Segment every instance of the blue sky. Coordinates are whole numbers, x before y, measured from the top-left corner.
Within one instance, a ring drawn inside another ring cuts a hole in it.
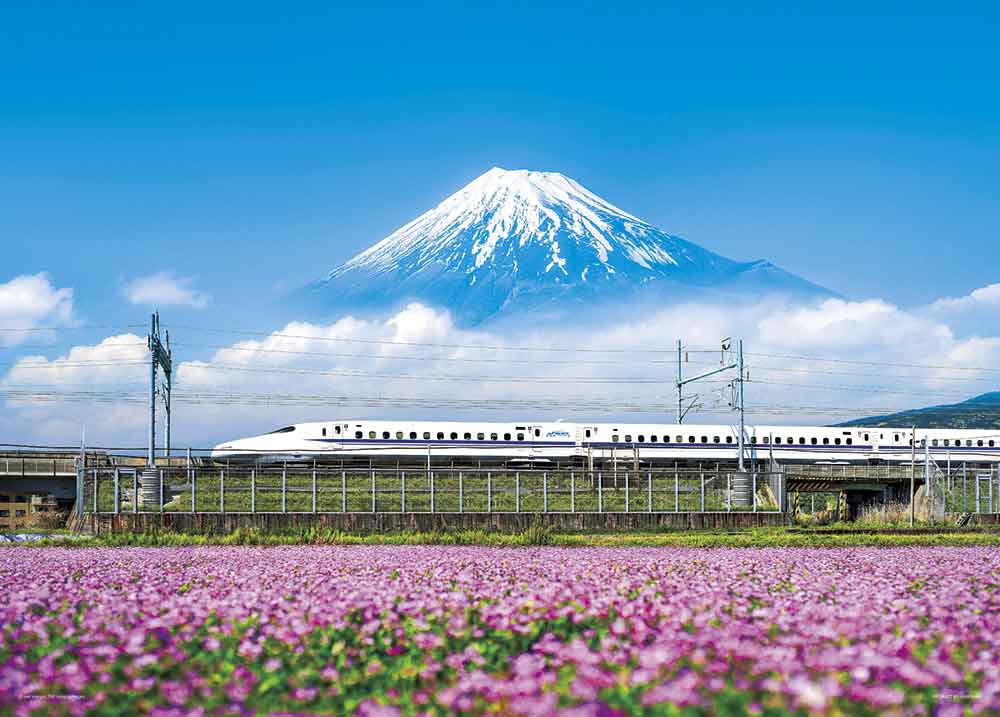
[[[440,4],[412,7],[253,3],[50,3],[5,7],[0,33],[0,202],[1,280],[47,271],[54,286],[73,288],[75,317],[89,324],[142,322],[148,310],[123,298],[129,281],[164,270],[189,281],[188,289],[211,297],[200,306],[164,309],[170,321],[268,331],[292,317],[280,299],[287,290],[317,277],[428,208],[491,166],[560,171],[652,224],[738,260],[765,258],[854,299],[878,297],[901,307],[915,307],[995,283],[1000,174],[999,13],[995,4],[879,3],[693,4]]]

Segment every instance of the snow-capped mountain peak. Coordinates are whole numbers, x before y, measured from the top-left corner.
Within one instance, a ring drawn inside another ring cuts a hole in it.
[[[607,201],[561,173],[503,169],[494,167],[431,209],[329,273],[316,287],[338,303],[362,306],[415,298],[450,308],[460,319],[475,323],[524,303],[526,298],[562,301],[614,291],[618,295],[663,282],[702,287],[728,283],[755,266],[755,283],[813,286],[774,267],[759,272],[759,262],[742,265],[675,236],[667,234]]]

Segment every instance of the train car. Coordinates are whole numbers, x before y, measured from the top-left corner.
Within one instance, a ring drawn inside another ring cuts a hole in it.
[[[739,455],[739,426],[700,424],[579,423],[526,421],[522,422],[480,422],[345,420],[293,424],[265,434],[231,441],[215,447],[210,456],[218,462],[295,462],[354,459],[395,461],[399,460],[448,459],[459,461],[499,461],[515,463],[639,461],[649,463],[735,462]],[[1000,432],[980,430],[918,429],[914,437],[912,429],[886,428],[746,425],[744,436],[744,456],[746,460],[791,463],[909,463],[914,452],[924,453],[924,443],[935,461],[1000,462]]]

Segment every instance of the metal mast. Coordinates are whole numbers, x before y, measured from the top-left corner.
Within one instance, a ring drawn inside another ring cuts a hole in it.
[[[678,423],[682,422],[684,415],[682,390],[684,385],[727,371],[735,369],[739,372],[735,380],[737,392],[736,407],[731,401],[729,405],[738,410],[740,415],[739,426],[739,471],[743,472],[745,468],[744,454],[745,448],[745,418],[744,385],[746,376],[743,353],[743,344],[742,339],[738,340],[737,358],[735,362],[727,363],[726,356],[731,347],[731,339],[727,337],[721,342],[722,350],[722,365],[718,368],[700,374],[688,379],[683,379],[680,372],[681,344],[678,340],[678,374],[677,387],[679,396],[678,401]],[[688,410],[694,407],[693,403]]]
[[[157,371],[158,367],[163,369],[165,377],[165,382],[161,390],[164,397],[166,416],[167,437],[166,442],[169,449],[170,400],[172,365],[168,338],[166,347],[160,340],[160,324],[158,312],[154,312],[151,317],[151,325],[150,332],[147,337],[147,343],[150,354],[150,378],[149,405],[150,417],[148,443],[147,465],[150,469],[155,466],[156,421]]]
[[[740,419],[739,444],[739,464],[738,468],[740,472],[744,472],[744,445],[745,423],[744,384],[745,373],[743,351],[743,342],[740,338],[738,341],[738,370],[739,374],[738,383],[738,407]]]

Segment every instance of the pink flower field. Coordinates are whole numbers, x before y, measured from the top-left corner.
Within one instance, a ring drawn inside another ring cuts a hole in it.
[[[0,714],[195,715],[250,714],[404,715],[477,714],[530,715],[919,715],[1000,714],[1000,550],[985,548],[688,550],[641,548],[301,547],[106,548],[90,549],[9,548],[1,550]]]

